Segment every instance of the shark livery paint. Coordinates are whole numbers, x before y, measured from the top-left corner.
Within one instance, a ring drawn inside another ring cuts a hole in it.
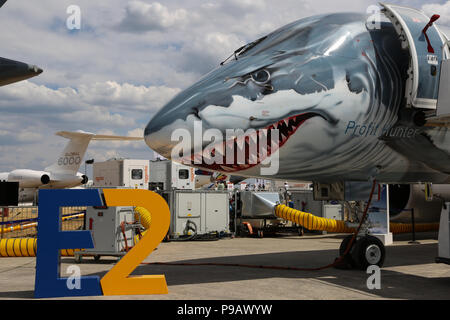
[[[225,138],[227,129],[253,129],[260,133],[265,129],[279,129],[279,167],[276,174],[266,178],[331,182],[338,181],[366,181],[375,174],[380,182],[410,183],[419,182],[449,183],[450,165],[450,135],[447,128],[428,126],[425,121],[430,110],[409,105],[407,87],[411,57],[410,50],[403,45],[392,21],[385,17],[377,28],[371,28],[365,15],[350,13],[340,13],[306,18],[287,25],[268,35],[236,51],[234,57],[205,76],[198,82],[178,95],[159,111],[149,123],[145,131],[145,138],[148,146],[169,159],[173,149],[180,141],[171,141],[171,134],[177,129],[185,129],[194,136],[195,123],[201,123],[202,130],[219,129]],[[262,157],[258,156],[257,164],[243,163],[210,164],[206,162],[194,163],[194,154],[190,164],[203,169],[250,177],[261,177]],[[237,139],[222,142],[239,148]],[[423,39],[416,42],[426,50],[428,42]],[[202,149],[209,145],[211,141],[203,141]],[[420,25],[424,26],[429,20],[419,20]],[[441,43],[435,51],[443,51]],[[248,140],[243,139],[244,146],[248,145]],[[268,156],[275,152],[269,148]],[[418,83],[423,93],[423,83]],[[192,154],[196,146],[192,142]]]

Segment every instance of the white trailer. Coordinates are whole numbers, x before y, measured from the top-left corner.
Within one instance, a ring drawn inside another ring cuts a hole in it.
[[[169,160],[158,160],[154,161],[150,161],[150,189],[157,190],[155,189],[164,190],[171,190],[175,189],[182,190],[195,190],[195,169],[191,167],[176,163]]]
[[[121,187],[139,189],[148,189],[149,185],[149,160],[116,159],[103,162],[97,162],[93,164],[93,187]]]

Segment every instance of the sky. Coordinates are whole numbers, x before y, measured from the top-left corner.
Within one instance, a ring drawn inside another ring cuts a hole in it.
[[[156,112],[179,92],[216,67],[236,49],[290,22],[312,15],[336,12],[365,12],[370,5],[377,5],[376,1],[356,0],[214,0],[169,0],[165,1],[85,0],[9,0],[0,10],[0,56],[37,65],[45,72],[30,80],[0,88],[0,172],[23,168],[41,170],[54,162],[68,141],[55,135],[56,131],[66,130],[142,137],[145,126]],[[154,155],[144,142],[103,142],[90,143],[85,159],[106,160],[112,158],[152,159]],[[427,0],[397,1],[388,2],[414,7],[430,15],[436,13],[441,14],[440,24],[450,25],[450,1]],[[73,4],[80,8],[81,26],[80,30],[68,30],[66,23],[70,15],[66,11]]]

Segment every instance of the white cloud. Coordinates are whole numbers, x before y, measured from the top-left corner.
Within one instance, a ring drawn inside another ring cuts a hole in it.
[[[0,111],[12,111],[16,108],[19,110],[25,110],[32,113],[41,112],[43,108],[56,113],[67,113],[75,110],[79,111],[98,110],[90,107],[103,107],[108,109],[109,111],[116,110],[129,112],[134,111],[144,112],[148,114],[156,112],[161,107],[179,92],[179,89],[170,88],[165,86],[146,87],[144,86],[136,86],[126,83],[122,84],[112,81],[94,83],[91,85],[82,84],[75,88],[67,87],[52,89],[42,85],[38,85],[28,81],[25,81],[0,88]]]
[[[428,15],[431,17],[434,14],[439,14],[440,16],[439,21],[438,19],[437,23],[449,26],[450,24],[450,1],[448,1],[442,4],[433,3],[422,5],[422,10]]]
[[[236,7],[240,9],[251,10],[251,11],[258,10],[262,10],[266,8],[266,5],[265,0],[228,0],[222,4],[225,7],[230,5]]]
[[[144,135],[144,129],[142,128],[136,128],[136,129],[128,131],[127,136],[132,137],[143,137]]]
[[[182,9],[176,9],[172,11],[158,2],[148,4],[141,1],[130,1],[126,7],[126,14],[119,26],[119,30],[131,32],[142,32],[156,30],[165,30],[174,27],[180,27],[187,23],[188,14],[186,10]]]
[[[132,108],[134,110],[148,112],[155,112],[179,92],[181,90],[162,86],[155,86],[149,87],[132,85],[127,83],[121,84],[111,81],[106,82],[96,83],[91,86],[81,85],[78,89],[81,99],[86,102],[91,104]]]
[[[228,34],[220,32],[209,32],[211,33],[200,34],[195,38],[184,46],[182,50],[182,55],[178,61],[178,65],[181,70],[195,72],[201,69],[201,73],[206,73],[215,67],[231,53],[235,51],[238,47],[242,46],[245,42],[237,36],[233,34]]]
[[[16,128],[13,130],[0,130],[0,144],[3,145],[28,144],[33,143],[40,141],[43,137],[41,134],[28,131],[22,128],[18,130]]]

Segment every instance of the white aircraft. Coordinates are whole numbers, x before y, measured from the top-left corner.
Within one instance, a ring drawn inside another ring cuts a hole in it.
[[[293,181],[312,181],[316,192],[325,200],[366,200],[353,190],[344,195],[345,185],[364,185],[369,195],[372,181],[397,186],[389,190],[390,198],[395,200],[395,207],[402,211],[412,207],[413,184],[418,183],[440,185],[445,196],[450,182],[450,29],[434,24],[440,17],[439,13],[429,16],[416,9],[396,5],[380,4],[381,12],[375,28],[373,18],[358,13],[336,13],[310,17],[293,22],[236,50],[218,67],[168,102],[149,122],[144,133],[147,145],[163,156],[200,169],[247,177]],[[376,251],[374,262],[369,263],[382,265],[385,250],[379,240],[368,236],[358,236],[354,251],[355,261],[367,260],[359,266],[364,266]],[[443,252],[438,261],[450,263],[448,212],[441,217]],[[187,133],[181,142],[170,139],[177,128]],[[424,214],[431,210],[423,199]],[[341,190],[338,196],[329,190]],[[269,163],[274,170],[267,171]],[[438,213],[442,208],[442,204],[437,206]]]
[[[107,135],[98,135],[81,131],[73,132],[62,131],[56,133],[56,135],[69,139],[69,142],[55,163],[41,171],[25,169],[19,169],[8,172],[0,173],[0,181],[19,182],[19,202],[30,202],[35,200],[37,190],[41,188],[44,189],[52,189],[73,188],[78,186],[87,184],[89,180],[87,176],[78,172],[88,146],[91,140],[109,140],[132,141],[144,140],[142,137],[127,137]]]

